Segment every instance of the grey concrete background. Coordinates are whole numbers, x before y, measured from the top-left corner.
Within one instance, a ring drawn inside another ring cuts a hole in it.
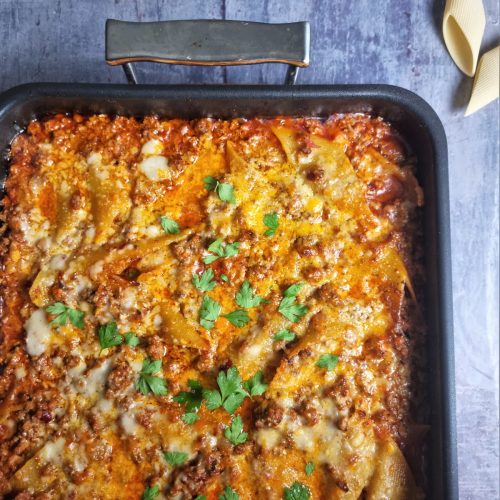
[[[285,1],[214,0],[148,1],[103,0],[99,1],[73,0],[60,1],[0,0],[0,92],[20,83],[40,81],[76,82],[124,82],[121,69],[108,67],[103,61],[105,18],[145,21],[198,18],[219,18],[275,22],[310,20],[312,30],[312,49],[311,66],[300,74],[298,83],[390,83],[411,89],[426,99],[440,115],[447,133],[449,145],[455,326],[455,338],[460,496],[464,499],[499,499],[499,392],[498,387],[499,297],[499,101],[466,119],[462,114],[473,82],[458,71],[446,52],[440,33],[443,2],[430,0]],[[285,70],[278,65],[231,68],[189,68],[142,64],[139,69],[140,80],[151,83],[281,83]],[[496,0],[485,0],[487,26],[483,48],[491,48],[499,42],[499,8]]]

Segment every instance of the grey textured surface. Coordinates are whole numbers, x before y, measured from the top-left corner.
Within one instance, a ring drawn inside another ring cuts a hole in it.
[[[499,499],[499,390],[498,386],[499,298],[499,101],[465,119],[463,113],[472,82],[458,71],[447,54],[440,35],[443,2],[427,0],[292,1],[286,0],[251,2],[245,0],[123,1],[88,1],[76,0],[54,1],[0,0],[0,91],[21,83],[37,81],[84,82],[124,82],[122,70],[104,64],[104,24],[106,18],[149,21],[170,19],[215,18],[277,22],[310,20],[312,35],[311,67],[301,72],[298,83],[391,83],[416,91],[435,108],[443,121],[449,141],[455,326],[455,339],[460,495],[463,499]],[[141,81],[153,83],[203,82],[208,83],[281,83],[285,69],[280,65],[228,68],[202,68],[172,67],[144,64],[138,70]],[[483,46],[488,49],[498,43],[499,33],[498,1],[486,0],[487,28]]]

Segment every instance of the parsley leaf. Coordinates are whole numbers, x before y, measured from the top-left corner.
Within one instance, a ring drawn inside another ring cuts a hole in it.
[[[309,476],[314,472],[315,466],[313,462],[308,462],[305,467],[305,472],[307,476]]]
[[[256,307],[267,300],[257,295],[256,295],[249,282],[246,279],[242,284],[235,298],[238,305],[243,308],[249,308]]]
[[[204,495],[198,495],[193,499],[196,500],[206,500],[206,496]]]
[[[179,234],[180,230],[179,226],[177,222],[165,216],[161,216],[160,219],[160,223],[165,233],[170,234]]]
[[[269,213],[264,215],[263,221],[264,223],[269,229],[266,230],[264,234],[266,236],[274,236],[279,225],[278,218],[278,214],[275,212],[271,213]]]
[[[132,332],[127,332],[129,333],[125,333],[124,337],[125,341],[126,344],[132,347],[135,347],[140,344],[138,343],[140,342],[138,337]]]
[[[224,432],[225,437],[234,445],[244,444],[246,441],[249,433],[243,432],[243,424],[241,416],[237,415],[232,421],[229,427],[225,427]]]
[[[232,324],[235,326],[240,328],[246,325],[249,321],[249,317],[247,311],[243,310],[236,310],[234,311],[229,313],[222,316],[225,318]]]
[[[228,202],[226,203],[234,204],[236,203],[236,199],[234,193],[234,189],[232,185],[227,183],[219,183],[219,184],[216,189],[218,195],[221,201]]]
[[[163,456],[169,465],[176,466],[183,465],[186,461],[188,457],[187,453],[181,452],[171,451],[173,452],[163,452]]]
[[[199,420],[199,418],[197,414],[195,413],[185,413],[185,414],[181,416],[181,419],[185,424],[190,425],[194,424],[195,422]]]
[[[221,274],[220,277],[221,280],[226,283],[229,283],[229,279],[227,275],[225,274]]]
[[[98,336],[101,348],[101,351],[108,348],[120,345],[124,339],[118,332],[117,324],[115,322],[111,322],[104,325],[101,325],[98,330]]]
[[[218,238],[213,242],[209,246],[207,250],[215,255],[210,255],[206,256],[202,259],[205,264],[209,264],[223,257],[228,258],[237,255],[240,244],[239,242],[235,242],[228,244],[223,244],[222,239]]]
[[[215,322],[219,315],[221,311],[221,305],[212,299],[208,295],[204,295],[202,301],[200,312],[200,323],[205,329],[209,330],[214,327]]]
[[[302,283],[299,283],[292,285],[286,289],[283,293],[284,298],[285,297],[295,297],[302,288],[303,288],[304,284]]]
[[[202,273],[201,277],[197,275],[193,275],[192,282],[197,289],[201,291],[210,291],[215,288],[216,284],[213,280],[214,276],[214,273],[212,269],[208,269]]]
[[[203,179],[203,180],[205,188],[209,191],[214,191],[216,188],[218,184],[218,182],[216,178],[212,176],[208,176]]]
[[[67,307],[66,305],[60,302],[56,302],[46,308],[46,311],[56,316],[51,322],[51,324],[56,325],[62,326],[67,324],[67,320],[69,319],[71,324],[76,327],[80,329],[84,329],[84,323],[83,319],[85,315],[85,312]]]
[[[232,185],[228,183],[220,183],[217,179],[212,176],[208,176],[203,179],[205,188],[209,191],[215,191],[219,197],[220,200],[231,204],[235,204],[236,200],[234,194],[234,189]]]
[[[247,391],[249,393],[250,397],[262,395],[267,389],[268,385],[263,382],[263,375],[262,371],[258,371],[251,378],[244,382],[243,386]]]
[[[191,390],[189,391],[183,391],[177,394],[173,399],[174,401],[185,405],[185,414],[181,418],[183,422],[189,425],[195,423],[199,418],[196,414],[201,406],[203,397],[201,384],[195,380],[189,380],[188,385]]]
[[[290,321],[294,322],[298,322],[308,311],[308,307],[302,304],[297,304],[294,296],[285,296],[280,303],[278,310],[282,315]]]
[[[145,488],[142,496],[142,500],[152,500],[156,498],[158,496],[159,492],[159,485],[153,485],[155,486]]]
[[[309,488],[301,483],[296,481],[292,485],[291,487],[285,487],[283,496],[284,500],[310,500],[310,492]]]
[[[340,358],[336,355],[330,354],[322,354],[316,363],[316,366],[327,369],[327,371],[332,370],[335,368]]]
[[[154,374],[160,372],[162,363],[161,360],[153,360],[146,357],[143,362],[142,368],[136,383],[136,389],[140,391],[144,395],[152,393],[156,396],[162,396],[166,395],[168,391],[165,380],[159,376],[155,376]]]
[[[229,486],[225,486],[224,490],[219,496],[219,500],[239,500],[239,496],[235,490]]]
[[[283,341],[288,342],[292,341],[296,338],[296,334],[293,332],[287,329],[283,329],[273,336],[273,339],[277,341]]]
[[[203,392],[203,397],[205,398],[207,407],[209,410],[213,410],[221,406],[230,414],[234,413],[248,394],[242,387],[242,381],[237,368],[233,367],[228,369],[226,373],[220,371],[217,377],[217,382],[220,392],[216,390],[204,389]]]

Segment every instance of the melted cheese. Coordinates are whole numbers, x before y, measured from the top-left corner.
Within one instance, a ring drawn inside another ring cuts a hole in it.
[[[25,322],[24,327],[26,331],[26,346],[28,353],[32,356],[38,356],[45,352],[51,336],[51,329],[46,317],[45,311],[38,309],[31,314],[29,319]]]

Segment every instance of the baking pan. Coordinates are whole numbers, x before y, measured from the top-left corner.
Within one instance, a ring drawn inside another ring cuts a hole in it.
[[[447,145],[443,126],[433,109],[417,95],[399,87],[384,85],[292,85],[297,75],[296,68],[308,64],[309,29],[307,23],[276,25],[222,21],[181,21],[157,23],[127,23],[107,21],[107,59],[110,64],[126,64],[125,72],[130,82],[137,82],[130,61],[149,60],[185,64],[240,64],[272,61],[290,64],[284,86],[256,85],[128,85],[33,83],[16,87],[0,94],[0,190],[7,173],[8,148],[11,140],[31,119],[61,112],[100,113],[134,115],[158,114],[164,117],[193,118],[211,116],[220,118],[289,115],[322,117],[334,113],[364,112],[379,116],[392,123],[406,140],[417,157],[417,176],[425,194],[424,217],[424,240],[426,275],[425,310],[428,329],[428,360],[430,388],[431,428],[428,472],[429,476],[428,498],[458,500],[456,441],[450,231],[447,156]],[[276,51],[272,47],[286,47]]]

